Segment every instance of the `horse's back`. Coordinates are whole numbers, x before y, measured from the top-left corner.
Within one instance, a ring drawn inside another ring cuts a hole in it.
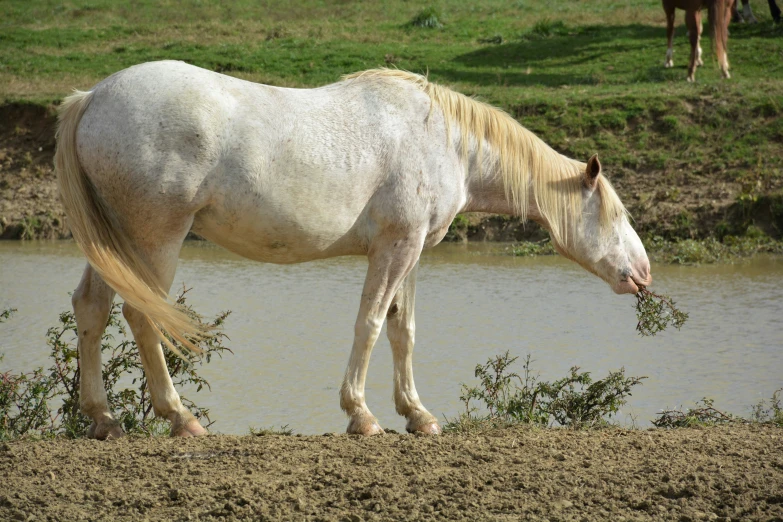
[[[400,210],[396,200],[406,197],[400,192],[423,181],[399,178],[423,166],[422,153],[433,137],[423,135],[430,107],[428,96],[404,81],[382,86],[348,81],[316,89],[282,89],[239,80],[179,62],[152,62],[124,70],[99,83],[78,132],[79,155],[89,176],[106,202],[122,216],[156,216],[165,209],[165,221],[194,215],[193,228],[202,235],[245,256],[267,261],[294,262],[334,255],[361,253],[373,231],[390,219],[413,222],[427,218],[414,204]],[[149,222],[147,228],[161,224]]]

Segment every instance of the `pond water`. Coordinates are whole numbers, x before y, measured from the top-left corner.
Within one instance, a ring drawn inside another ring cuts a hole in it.
[[[463,407],[459,400],[461,383],[474,384],[473,367],[507,350],[523,359],[530,352],[541,379],[552,380],[565,376],[571,366],[578,366],[599,378],[623,366],[628,374],[649,376],[634,392],[618,420],[645,426],[664,407],[692,406],[701,397],[713,398],[717,407],[739,415],[749,415],[751,405],[768,398],[783,382],[783,258],[764,256],[735,264],[694,267],[653,265],[654,290],[671,295],[691,317],[681,331],[669,330],[647,339],[636,335],[635,299],[630,295],[616,296],[604,282],[561,257],[516,258],[496,254],[504,246],[495,244],[443,245],[424,253],[418,275],[414,369],[418,391],[425,405],[439,418],[455,416]],[[243,434],[253,427],[289,426],[299,433],[343,432],[348,422],[339,408],[338,392],[352,342],[353,328],[366,266],[365,257],[346,257],[298,265],[281,266],[251,262],[205,242],[188,242],[183,249],[175,287],[190,286],[189,303],[208,318],[225,309],[233,312],[224,326],[234,355],[214,360],[200,371],[212,385],[212,392],[184,390],[196,403],[211,408],[215,432]],[[56,323],[59,312],[70,309],[69,293],[77,286],[85,261],[72,242],[0,242],[0,308],[15,307],[19,311],[0,327],[0,371],[49,367],[45,331]],[[384,332],[373,352],[367,382],[367,403],[384,427],[404,431],[404,419],[396,415],[392,401],[391,354]]]

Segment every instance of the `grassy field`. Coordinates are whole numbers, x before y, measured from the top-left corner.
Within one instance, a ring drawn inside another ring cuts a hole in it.
[[[561,152],[582,159],[597,151],[643,233],[673,238],[746,233],[748,225],[779,238],[783,223],[783,28],[773,26],[765,5],[755,2],[759,25],[732,25],[729,46],[732,80],[721,80],[708,38],[703,44],[706,58],[694,85],[685,82],[688,47],[681,13],[678,18],[674,69],[664,69],[665,41],[664,17],[659,0],[466,1],[446,0],[429,4],[400,0],[353,2],[343,0],[265,1],[90,1],[4,0],[0,32],[0,103],[50,105],[74,88],[86,88],[122,68],[149,60],[176,59],[252,81],[295,87],[311,87],[335,81],[344,73],[386,65],[429,74],[431,79],[504,108]],[[409,22],[426,10],[442,27],[416,27]]]

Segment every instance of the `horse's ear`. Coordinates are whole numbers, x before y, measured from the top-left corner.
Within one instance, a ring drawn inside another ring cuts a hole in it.
[[[596,188],[597,184],[598,177],[601,173],[601,165],[596,153],[588,160],[585,173],[585,185],[588,189],[592,190]]]

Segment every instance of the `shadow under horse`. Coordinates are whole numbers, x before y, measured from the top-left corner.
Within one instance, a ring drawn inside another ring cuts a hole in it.
[[[675,13],[676,9],[681,9],[686,11],[685,19],[691,45],[691,54],[689,63],[687,80],[691,82],[695,81],[695,72],[697,67],[703,65],[701,54],[700,39],[702,30],[701,11],[706,8],[708,12],[708,24],[713,40],[713,45],[723,78],[730,78],[727,54],[728,24],[731,19],[731,10],[736,0],[662,0],[664,10],[666,14],[668,47],[664,66],[668,68],[673,66],[673,44]]]

